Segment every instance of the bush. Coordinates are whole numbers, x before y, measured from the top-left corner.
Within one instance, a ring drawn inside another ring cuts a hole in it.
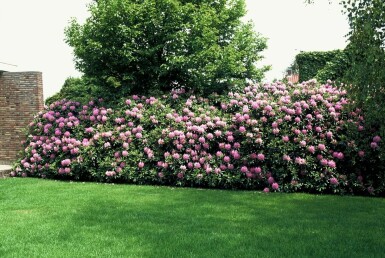
[[[29,134],[22,157],[15,166],[13,175],[128,183],[246,189],[292,192],[299,191],[329,193],[384,194],[384,149],[381,137],[365,126],[362,110],[349,111],[346,92],[330,84],[322,85],[310,82],[295,85],[278,83],[247,86],[242,93],[230,93],[226,96],[211,95],[206,98],[198,98],[181,90],[174,91],[160,98],[132,96],[113,110],[104,108],[102,100],[92,101],[86,105],[64,100],[56,102],[43,112],[39,113],[31,124]]]

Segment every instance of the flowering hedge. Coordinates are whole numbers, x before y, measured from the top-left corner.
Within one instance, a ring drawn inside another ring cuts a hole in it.
[[[112,182],[125,182],[141,184],[156,184],[223,188],[254,189],[290,192],[299,191],[331,193],[383,194],[385,184],[384,151],[383,140],[370,128],[365,128],[362,110],[349,108],[346,92],[330,84],[322,85],[310,81],[302,84],[288,85],[280,83],[247,86],[242,93],[230,93],[226,96],[211,95],[206,98],[198,98],[180,89],[160,98],[132,96],[114,110],[104,108],[102,101],[91,101],[86,105],[64,100],[52,104],[45,111],[38,114],[30,125],[23,156],[15,165],[12,175]]]

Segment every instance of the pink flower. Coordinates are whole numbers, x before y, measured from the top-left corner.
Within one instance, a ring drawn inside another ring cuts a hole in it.
[[[197,169],[201,168],[201,164],[197,162],[194,163],[194,168]]]
[[[318,144],[318,149],[322,151],[324,151],[326,148],[324,144]]]
[[[282,159],[286,161],[290,161],[291,160],[290,156],[286,155],[283,155]]]
[[[218,137],[221,136],[222,132],[217,130],[213,133]]]
[[[268,105],[264,107],[264,110],[268,112],[272,111],[272,107],[269,105]]]
[[[257,159],[261,161],[263,161],[265,158],[264,154],[261,154],[261,153],[257,155]]]
[[[138,166],[140,169],[144,167],[145,163],[144,165],[144,161],[143,163],[142,161],[138,163]]]
[[[142,134],[140,133],[136,133],[135,137],[138,139],[142,138]]]
[[[377,143],[378,142],[371,142],[370,146],[371,146],[372,149],[377,149],[379,147]]]
[[[305,165],[306,164],[306,160],[302,158],[298,157],[295,158],[295,163],[299,164],[300,165]]]
[[[239,132],[244,133],[246,130],[247,129],[243,126],[240,126],[239,128]]]
[[[286,136],[282,136],[282,140],[285,142],[289,142],[289,136],[284,135]]]
[[[327,164],[329,167],[334,168],[336,167],[336,165],[335,161],[331,160],[329,160]]]
[[[313,146],[309,146],[308,149],[309,152],[313,154],[315,153],[315,147]]]
[[[274,190],[278,190],[279,186],[278,183],[274,183],[273,182],[272,187]]]
[[[265,187],[267,188],[264,188],[263,192],[268,193],[270,192],[269,188]]]
[[[242,174],[243,173],[247,173],[249,171],[247,167],[246,166],[242,166],[241,169]]]
[[[361,157],[361,158],[365,156],[365,152],[361,150],[358,152],[359,157]]]
[[[373,137],[373,142],[379,143],[381,141],[381,137],[377,135],[378,136]]]
[[[268,183],[271,184],[273,184],[275,182],[274,178],[270,176],[268,179]]]
[[[329,180],[332,185],[338,185],[339,183],[337,178],[333,177],[331,178],[329,179],[331,180]]]
[[[64,159],[66,160],[62,160],[61,163],[62,166],[69,166],[71,164],[71,160],[69,159]]]
[[[338,152],[336,156],[336,158],[340,159],[340,160],[344,159],[344,154],[342,152]]]

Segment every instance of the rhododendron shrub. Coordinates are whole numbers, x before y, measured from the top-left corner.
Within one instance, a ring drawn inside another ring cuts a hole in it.
[[[352,109],[345,91],[330,84],[322,85],[310,82],[295,85],[279,83],[249,86],[239,93],[230,93],[226,96],[211,95],[206,98],[198,98],[181,90],[173,90],[170,95],[159,98],[133,96],[113,109],[104,109],[102,100],[92,101],[86,105],[64,100],[53,104],[35,117],[29,128],[29,134],[22,157],[15,166],[14,175],[145,184],[156,184],[226,188],[254,189],[291,192],[298,191],[334,193],[384,194],[384,154],[383,139],[370,128],[365,128],[363,111]]]

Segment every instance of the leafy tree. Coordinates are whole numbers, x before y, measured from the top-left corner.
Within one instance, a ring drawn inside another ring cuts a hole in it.
[[[351,91],[358,103],[367,106],[371,110],[370,114],[374,115],[372,121],[376,120],[380,122],[385,126],[385,109],[383,104],[385,100],[385,3],[383,0],[348,0],[342,2],[348,16],[349,24],[351,29],[348,35],[349,39],[349,43],[347,51],[351,65],[346,74],[346,80],[351,86]]]
[[[244,23],[240,20],[245,14],[245,0],[100,0],[91,4],[90,10],[91,15],[82,26],[74,19],[66,30],[66,41],[74,50],[76,67],[103,88],[101,94],[113,96],[130,93],[138,93],[142,94],[167,91],[173,88],[183,87],[193,90],[197,93],[206,94],[225,91],[237,85],[242,86],[247,79],[255,81],[262,79],[267,67],[257,69],[255,63],[262,58],[260,52],[266,48],[266,40],[254,31],[251,23]]]
[[[65,80],[64,84],[59,92],[50,97],[45,100],[45,105],[49,105],[57,101],[64,99],[86,103],[92,98],[93,94],[92,85],[85,77],[80,78],[76,78],[70,77]]]

